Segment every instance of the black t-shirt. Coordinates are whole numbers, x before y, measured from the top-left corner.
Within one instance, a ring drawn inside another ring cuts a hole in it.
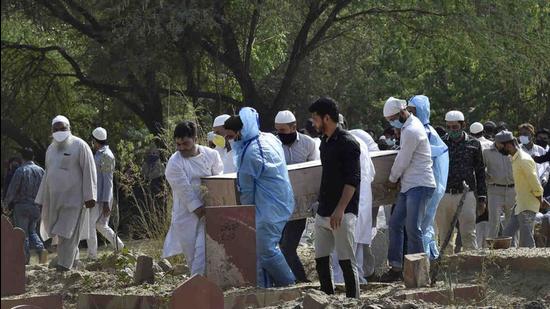
[[[337,128],[331,137],[327,139],[324,135],[320,147],[321,161],[323,168],[319,200],[319,206],[317,212],[320,216],[327,217],[331,216],[337,206],[342,194],[344,186],[347,184],[357,188],[353,196],[345,210],[345,213],[349,213],[358,214],[358,209],[359,193],[361,177],[360,156],[360,147],[358,143],[352,135],[344,130]]]

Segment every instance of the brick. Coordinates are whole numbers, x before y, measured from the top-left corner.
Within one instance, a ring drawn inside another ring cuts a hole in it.
[[[204,277],[199,275],[195,275],[186,281],[173,291],[171,298],[171,308],[175,309],[186,308],[216,309],[220,309],[224,307],[224,298],[222,290],[215,284]]]
[[[460,286],[456,286],[451,290],[443,288],[433,289],[408,290],[395,295],[396,299],[408,300],[422,300],[426,302],[435,303],[442,305],[450,305],[456,303],[467,303],[471,304],[475,301],[481,301],[485,296],[485,291],[480,285],[464,285]]]
[[[161,297],[136,295],[119,295],[97,294],[81,294],[78,299],[77,308],[80,309],[149,309],[168,308],[167,303],[160,298]]]
[[[24,248],[25,234],[22,229],[13,227],[6,216],[2,215],[1,222],[1,274],[1,296],[16,295],[25,293],[25,285],[26,281],[25,276],[25,259]]]
[[[418,253],[416,254],[411,254],[405,255],[404,260],[404,267],[403,274],[405,286],[408,288],[412,288],[423,287],[428,286],[430,282],[429,271],[430,267],[429,263],[429,259],[425,253]]]
[[[255,206],[226,206],[224,207],[206,207],[206,272],[207,278],[223,289],[233,287],[252,286],[256,286],[256,242],[255,219]]]
[[[141,284],[145,282],[150,283],[154,283],[154,279],[153,260],[150,256],[140,256],[137,258],[136,269],[134,276],[134,284]]]
[[[47,295],[43,296],[38,296],[25,298],[7,299],[1,299],[1,309],[8,309],[13,307],[26,305],[27,306],[34,306],[34,308],[51,309],[63,309],[63,300],[61,295]]]

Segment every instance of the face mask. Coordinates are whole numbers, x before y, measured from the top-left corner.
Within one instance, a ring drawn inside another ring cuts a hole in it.
[[[396,145],[395,144],[395,140],[393,139],[386,139],[386,144],[391,147],[392,146]]]
[[[462,131],[449,131],[448,133],[450,138],[455,140],[460,138],[462,135]]]
[[[234,148],[235,140],[236,139],[229,139],[228,141],[232,149]]]
[[[390,125],[394,127],[399,129],[403,127],[404,123],[399,120],[401,119],[394,119],[396,120],[389,121]]]
[[[521,135],[520,137],[519,135],[519,140],[521,144],[526,145],[530,143],[530,139],[529,136]]]
[[[66,140],[70,135],[71,134],[70,131],[58,131],[53,133],[52,132],[52,136],[56,142],[60,143]]]
[[[281,141],[284,145],[289,145],[293,143],[297,138],[297,132],[292,132],[294,133],[285,134],[279,133],[278,136]]]
[[[213,142],[215,146],[221,148],[225,147],[226,142],[224,137],[216,134],[214,137],[212,142]]]

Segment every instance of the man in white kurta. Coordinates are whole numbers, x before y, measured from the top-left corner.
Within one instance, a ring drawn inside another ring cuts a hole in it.
[[[81,239],[85,239],[87,235],[82,235],[81,231],[86,234],[88,230],[82,226],[87,223],[88,213],[87,208],[91,208],[95,205],[96,195],[96,170],[92,151],[85,141],[71,134],[69,120],[63,116],[57,116],[52,122],[52,135],[54,139],[46,151],[45,174],[41,183],[35,202],[42,206],[41,234],[44,240],[55,236],[58,242],[57,251],[57,270],[64,271],[71,269],[78,256],[78,244]]]
[[[357,270],[360,283],[366,283],[365,277],[371,275],[370,271],[373,265],[368,265],[369,267],[364,267],[364,249],[370,250],[370,245],[372,242],[372,195],[371,184],[374,179],[375,173],[374,165],[370,157],[369,150],[367,144],[363,142],[362,138],[354,133],[355,130],[348,131],[353,135],[360,146],[361,153],[360,157],[361,169],[361,181],[359,199],[359,205],[358,216],[355,231],[355,242],[356,244],[355,253],[357,264]],[[344,278],[335,253],[334,251],[332,262],[334,282],[339,283],[344,283]],[[364,268],[370,273],[365,273]]]
[[[115,168],[115,158],[107,143],[107,132],[104,128],[98,127],[92,132],[93,146],[95,151],[94,158],[96,166],[97,176],[97,201],[95,207],[90,209],[89,236],[87,241],[88,247],[88,259],[96,259],[98,246],[97,237],[97,232],[100,232],[110,243],[115,250],[120,250],[124,247],[123,243],[113,230],[108,225],[113,203],[113,175]]]
[[[173,194],[173,204],[171,225],[165,240],[163,252],[163,259],[179,254],[184,254],[192,275],[199,274],[204,276],[205,268],[205,229],[203,201],[201,197],[201,177],[223,174],[223,165],[217,151],[196,144],[196,124],[186,121],[178,124],[174,132],[177,151],[170,158],[167,164],[165,175]]]

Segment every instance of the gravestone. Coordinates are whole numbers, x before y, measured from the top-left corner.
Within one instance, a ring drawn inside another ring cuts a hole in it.
[[[405,286],[409,288],[427,287],[430,283],[430,278],[429,273],[430,268],[428,256],[424,253],[419,253],[415,254],[411,254],[405,255],[404,260],[404,265],[403,274]]]
[[[255,217],[255,206],[225,206],[223,207],[206,207],[206,272],[207,278],[223,289],[230,287],[252,286],[256,286],[256,240]]]
[[[215,284],[201,275],[194,275],[173,291],[171,298],[171,308],[177,309],[188,308],[215,309],[224,308],[224,296],[222,290]]]
[[[1,302],[1,309],[26,308],[52,309],[63,309],[63,297],[59,294],[54,294],[50,295],[36,296],[24,298],[2,299]]]
[[[25,257],[24,248],[25,234],[23,230],[19,228],[13,228],[7,217],[2,215],[1,222],[1,296],[23,294],[25,291],[25,284],[26,280],[25,275]]]
[[[136,270],[134,274],[134,283],[137,285],[141,284],[145,282],[153,284],[155,280],[154,281],[153,259],[148,256],[140,256],[137,259]]]

